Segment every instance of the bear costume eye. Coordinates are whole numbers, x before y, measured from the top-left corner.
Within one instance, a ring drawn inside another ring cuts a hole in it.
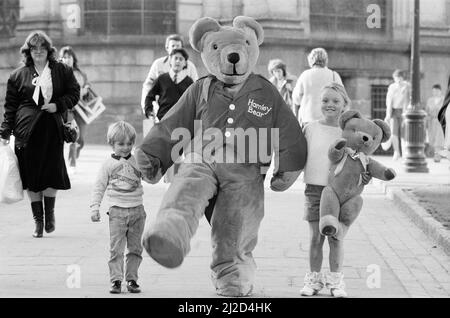
[[[219,49],[218,48],[217,44],[213,44],[213,49],[215,50]]]
[[[248,40],[246,40],[246,43],[249,47],[250,45],[250,41]]]

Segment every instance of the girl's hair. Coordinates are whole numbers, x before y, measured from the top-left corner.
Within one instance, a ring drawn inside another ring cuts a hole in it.
[[[334,90],[336,92],[341,95],[344,101],[344,109],[348,108],[351,104],[351,101],[346,91],[344,86],[338,83],[334,82],[326,86],[322,89],[322,92],[328,89]]]
[[[115,142],[126,141],[128,138],[134,145],[136,137],[136,132],[133,126],[130,124],[124,121],[119,121],[117,122],[112,124],[108,127],[107,138],[107,143],[112,146],[113,146]]]
[[[270,60],[268,66],[268,71],[271,76],[272,74],[272,72],[276,69],[280,69],[283,71],[283,75],[285,78],[287,73],[286,70],[286,64],[280,59],[272,59],[274,60]]]
[[[39,30],[31,32],[27,37],[23,45],[20,49],[20,51],[23,56],[23,61],[26,66],[34,65],[33,58],[32,60],[30,49],[37,46],[41,44],[41,45],[45,47],[48,53],[47,58],[51,65],[56,62],[56,48],[52,44],[50,37],[44,32]]]
[[[308,56],[308,62],[310,67],[312,67],[315,65],[321,67],[326,67],[328,64],[328,55],[325,49],[321,48],[316,48],[312,50]]]
[[[78,59],[72,47],[70,46],[65,46],[59,50],[59,58],[61,59],[67,54],[73,57],[73,69],[80,71],[78,70],[80,70],[78,66]]]

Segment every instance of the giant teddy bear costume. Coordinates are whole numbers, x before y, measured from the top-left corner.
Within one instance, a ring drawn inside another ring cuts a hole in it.
[[[319,227],[322,234],[340,239],[345,236],[350,226],[358,216],[362,207],[363,201],[361,196],[364,186],[361,174],[368,171],[372,177],[387,181],[393,179],[396,175],[394,169],[386,167],[369,156],[379,147],[380,143],[388,140],[391,134],[389,126],[383,121],[379,119],[370,120],[362,117],[358,111],[350,110],[345,112],[340,116],[339,123],[342,130],[342,137],[334,142],[329,148],[329,158],[332,163],[329,174],[328,184],[323,190],[320,203],[320,216]]]
[[[213,209],[210,221],[213,254],[211,266],[213,283],[219,296],[247,296],[252,292],[256,267],[252,254],[257,242],[258,229],[264,214],[264,177],[271,160],[272,150],[276,157],[276,168],[271,181],[271,188],[276,191],[284,191],[297,179],[306,162],[306,142],[298,122],[273,85],[261,76],[252,73],[259,55],[259,46],[263,41],[263,29],[254,19],[241,16],[235,18],[232,26],[222,26],[214,19],[205,17],[196,21],[190,29],[189,35],[192,48],[200,54],[209,74],[191,85],[177,103],[149,133],[136,151],[136,158],[146,181],[156,183],[178,157],[182,145],[186,157],[164,197],[155,222],[147,223],[143,238],[143,245],[151,257],[165,267],[173,268],[180,265],[190,249],[190,241],[197,229],[200,219],[208,208]]]

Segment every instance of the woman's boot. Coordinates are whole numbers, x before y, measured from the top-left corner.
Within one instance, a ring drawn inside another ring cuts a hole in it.
[[[48,197],[44,196],[45,217],[45,230],[48,234],[49,233],[53,232],[55,229],[55,218],[54,211],[55,201],[55,197]]]
[[[43,224],[44,218],[44,214],[43,205],[42,201],[34,201],[36,202],[31,202],[32,211],[33,215],[33,218],[35,222],[35,230],[32,237],[39,238],[43,236],[43,230],[44,226]]]

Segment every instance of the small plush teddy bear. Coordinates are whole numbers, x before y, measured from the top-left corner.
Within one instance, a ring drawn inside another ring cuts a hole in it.
[[[342,130],[342,137],[334,142],[329,148],[329,158],[332,163],[329,174],[328,184],[323,190],[320,203],[320,218],[319,227],[322,234],[340,239],[344,237],[350,226],[358,216],[362,207],[363,201],[361,196],[364,186],[361,174],[368,171],[372,177],[387,181],[392,180],[396,175],[394,170],[385,166],[369,157],[379,146],[381,142],[388,140],[391,134],[389,126],[383,121],[378,119],[371,120],[363,118],[359,112],[354,110],[350,110],[343,113],[339,119],[339,123]]]
[[[205,212],[212,211],[210,215],[212,250],[211,276],[217,293],[224,296],[247,296],[252,292],[256,266],[252,253],[257,244],[258,230],[264,214],[264,178],[274,153],[276,170],[271,180],[271,188],[276,191],[283,191],[293,184],[303,169],[306,159],[306,141],[296,118],[274,86],[262,76],[253,73],[259,54],[259,46],[263,41],[263,30],[260,24],[252,18],[242,16],[234,18],[232,26],[221,26],[216,20],[207,17],[198,19],[189,31],[191,47],[200,54],[209,74],[192,84],[162,120],[155,125],[135,152],[137,161],[145,180],[152,183],[156,182],[179,156],[182,147],[186,157],[163,199],[155,222],[148,223],[143,235],[143,245],[151,257],[163,266],[171,268],[180,266],[190,249],[190,243]]]

